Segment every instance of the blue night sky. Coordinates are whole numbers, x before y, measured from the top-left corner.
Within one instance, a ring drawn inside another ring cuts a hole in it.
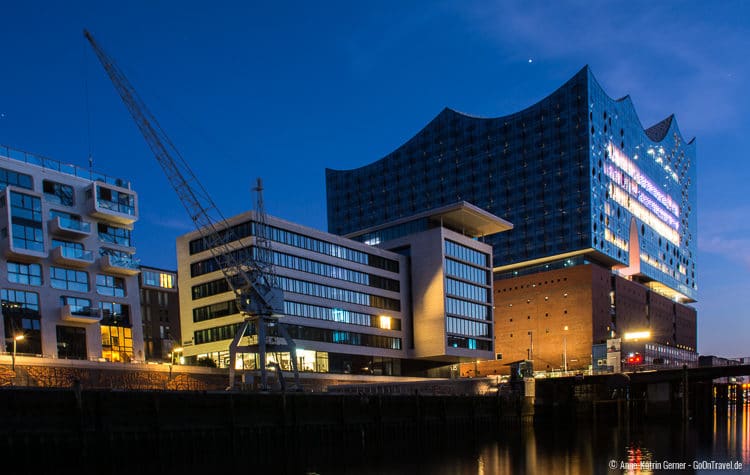
[[[445,1],[437,2],[210,2],[153,0],[125,2],[2,2],[0,36],[0,143],[87,168],[90,149],[97,171],[131,180],[140,200],[140,217],[134,235],[139,257],[145,265],[176,269],[174,238],[194,227],[81,33],[87,27],[121,67],[226,216],[253,208],[252,184],[257,176],[264,178],[268,213],[318,229],[326,229],[324,168],[355,168],[382,157],[411,137],[446,106],[473,115],[492,117],[515,112],[545,97],[587,64],[612,98],[630,94],[643,124],[649,126],[674,113],[685,138],[696,137],[698,160],[698,217],[699,353],[732,356],[749,355],[750,311],[742,296],[750,292],[750,166],[742,140],[750,129],[748,86],[750,78],[750,1],[614,2]]]

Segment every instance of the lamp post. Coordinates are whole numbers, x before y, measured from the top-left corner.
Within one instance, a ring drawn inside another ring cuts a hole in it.
[[[563,343],[563,368],[565,373],[567,373],[567,332],[569,328],[568,325],[564,326]]]
[[[23,334],[19,335],[15,335],[12,340],[13,340],[12,364],[12,371],[15,372],[15,366],[17,347],[17,342],[22,340],[25,338]]]

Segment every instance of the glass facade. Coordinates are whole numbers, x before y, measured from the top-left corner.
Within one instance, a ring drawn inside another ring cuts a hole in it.
[[[404,276],[408,269],[401,267],[401,257],[352,241],[303,228],[297,225],[287,228],[285,222],[269,216],[264,224],[256,222],[256,213],[252,212],[236,219],[232,225],[220,233],[236,245],[229,256],[224,253],[209,256],[207,251],[216,236],[179,241],[180,250],[191,256],[185,284],[180,286],[180,296],[192,302],[185,311],[192,312],[192,317],[183,322],[183,337],[193,341],[184,344],[186,361],[194,362],[203,357],[210,357],[222,368],[230,364],[226,349],[229,341],[235,337],[242,320],[231,285],[242,288],[248,284],[234,275],[232,285],[220,271],[222,265],[253,260],[268,262],[273,266],[276,281],[284,293],[284,324],[290,335],[298,344],[298,362],[302,371],[331,372],[351,372],[400,374],[400,358],[405,357],[401,294]],[[258,367],[258,351],[241,354],[234,363],[248,369]],[[267,355],[269,361],[290,362],[291,355],[277,349]],[[256,246],[255,236],[265,238],[273,244],[268,253]],[[257,341],[256,329],[253,324],[248,331],[251,343]],[[277,327],[269,327],[270,337],[279,337]],[[377,363],[388,358],[390,363],[382,368]],[[333,347],[342,349],[340,354],[329,353]]]
[[[492,284],[490,263],[491,255],[446,239],[444,243],[445,262],[445,301],[447,346],[482,351],[492,349]]]
[[[355,170],[326,170],[328,221],[329,233],[346,234],[460,201],[467,201],[513,223],[514,230],[486,237],[486,242],[493,246],[493,265],[503,266],[566,253],[587,252],[626,266],[630,264],[630,252],[637,252],[642,277],[662,283],[692,301],[696,293],[695,270],[696,190],[694,142],[684,141],[672,117],[644,131],[629,98],[615,100],[606,95],[587,66],[552,94],[531,107],[511,115],[489,119],[470,117],[446,108],[412,139],[380,160]],[[638,243],[630,241],[636,229]]]
[[[284,291],[362,305],[391,310],[400,311],[400,300],[359,292],[338,287],[329,286],[307,281],[285,277],[278,277],[279,284]],[[230,291],[229,285],[225,279],[221,278],[216,280],[192,286],[192,299],[195,300]],[[238,281],[237,285],[242,285],[242,281]]]
[[[313,260],[276,251],[271,251],[272,261],[274,266],[297,270],[308,273],[387,290],[400,291],[400,281],[371,274]],[[195,277],[220,270],[217,259],[212,257],[191,264],[191,277]],[[260,260],[257,246],[233,251],[233,259],[243,262],[248,260],[248,248],[252,253],[252,258]],[[219,259],[223,259],[223,254]]]
[[[287,329],[292,339],[341,344],[396,350],[400,350],[402,342],[401,338],[361,333],[349,331],[328,329],[295,325],[289,325]],[[233,338],[240,324],[236,323],[194,332],[194,343],[199,344],[224,340],[229,340]],[[275,334],[272,329],[272,336],[280,336]]]
[[[326,255],[395,272],[399,272],[398,262],[321,240],[269,225],[263,234],[269,240]],[[231,227],[221,232],[221,234],[230,234],[232,241],[259,234],[260,229],[256,229],[260,224],[248,221]],[[200,238],[189,242],[190,255],[207,250],[211,238],[206,239]]]

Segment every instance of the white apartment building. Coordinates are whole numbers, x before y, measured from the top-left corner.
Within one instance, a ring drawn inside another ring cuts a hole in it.
[[[18,353],[54,358],[85,359],[128,362],[144,360],[143,340],[138,285],[139,269],[131,234],[138,217],[138,199],[129,182],[99,174],[83,168],[0,146],[0,335],[5,343],[4,349],[9,352],[15,338]]]

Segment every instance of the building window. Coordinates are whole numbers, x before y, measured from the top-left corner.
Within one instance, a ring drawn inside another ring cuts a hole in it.
[[[448,256],[465,261],[478,266],[487,267],[489,255],[456,243],[452,241],[446,240],[445,243],[445,254]]]
[[[74,189],[72,186],[46,180],[43,180],[43,192],[47,201],[67,206],[74,206]]]
[[[10,170],[4,168],[0,168],[0,191],[5,189],[8,185],[29,189],[29,190],[33,189],[33,181],[31,176],[26,174],[20,173]]]
[[[12,336],[23,335],[24,339],[17,342],[17,353],[41,354],[41,328],[39,298],[37,293],[17,290],[1,289],[0,294],[0,300],[6,337],[11,338]],[[12,339],[6,341],[6,351],[12,351]]]
[[[174,289],[175,280],[174,275],[170,273],[150,271],[143,270],[141,275],[142,275],[143,284],[146,285],[170,289]]]
[[[35,251],[44,252],[44,241],[42,219],[42,212],[41,199],[37,197],[15,192],[11,192],[11,215],[13,246],[19,248]]]
[[[128,305],[121,304],[113,302],[99,302],[99,307],[102,313],[102,325],[123,326],[130,326],[129,309]]]
[[[96,286],[98,294],[117,297],[125,297],[125,282],[123,278],[106,275],[98,274],[96,276]]]
[[[105,360],[113,362],[130,362],[133,358],[133,351],[132,332],[131,328],[114,325],[105,325],[104,320],[101,326],[102,348],[102,356]]]
[[[86,339],[86,328],[57,325],[57,344],[58,358],[69,359],[79,359],[83,360],[87,358]]]
[[[70,306],[70,314],[75,315],[92,316],[95,314],[91,308],[91,302],[89,299],[66,296],[60,296],[60,302],[62,306]]]
[[[130,215],[135,215],[135,199],[133,195],[126,193],[114,190],[97,185],[97,203],[99,207]]]
[[[131,247],[131,232],[129,229],[113,226],[103,223],[98,223],[98,231],[99,239],[104,242]]]
[[[67,290],[82,292],[89,292],[89,281],[88,272],[56,267],[50,267],[50,284],[53,288]]]
[[[8,278],[9,282],[20,284],[37,286],[42,285],[41,266],[38,264],[31,264],[12,262],[7,262]]]

